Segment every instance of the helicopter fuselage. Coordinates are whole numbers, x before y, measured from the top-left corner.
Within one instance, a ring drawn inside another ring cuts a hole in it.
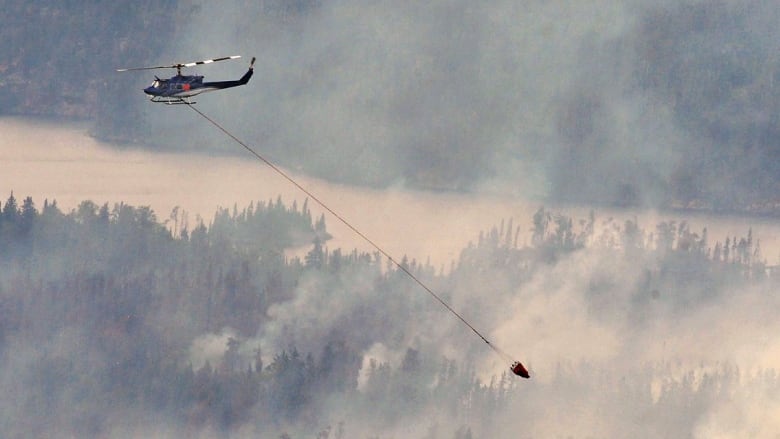
[[[241,58],[238,55],[224,57],[187,63],[180,63],[164,66],[127,68],[117,69],[118,72],[175,68],[177,71],[177,75],[167,79],[161,79],[155,76],[155,81],[143,90],[150,98],[152,102],[160,102],[170,104],[194,104],[189,98],[205,92],[219,90],[244,85],[248,83],[253,74],[254,56],[251,60],[248,71],[238,80],[203,82],[203,76],[197,75],[182,75],[181,70],[185,67],[192,67],[198,65],[210,64],[214,62]]]
[[[238,80],[206,82],[203,81],[204,76],[198,75],[183,75],[179,74],[167,79],[161,79],[156,77],[152,84],[143,90],[150,97],[153,102],[172,103],[185,103],[186,99],[200,94],[206,92],[220,90],[244,85],[248,83],[253,74],[254,57],[248,71]]]
[[[239,79],[235,81],[225,81],[203,82],[203,76],[197,75],[177,75],[168,79],[163,79],[155,78],[154,82],[150,86],[145,88],[143,92],[150,96],[164,98],[188,98],[209,91],[221,90],[246,84],[252,76],[254,70],[250,67],[248,71]]]
[[[155,79],[151,85],[143,90],[147,95],[154,97],[173,97],[182,98],[191,97],[207,91],[217,90],[218,88],[205,86],[203,82],[203,76],[188,76],[178,75],[168,79]]]

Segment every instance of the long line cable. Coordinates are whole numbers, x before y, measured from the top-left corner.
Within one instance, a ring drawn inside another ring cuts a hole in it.
[[[391,263],[408,276],[469,328],[492,349],[503,358],[510,362],[515,361],[506,353],[493,344],[463,317],[457,312],[418,277],[402,264],[397,261],[386,251],[312,193],[300,184],[291,176],[237,137],[217,122],[202,112],[192,104],[188,103],[186,105],[241,146],[256,158],[264,163],[300,190],[319,205],[388,259]]]

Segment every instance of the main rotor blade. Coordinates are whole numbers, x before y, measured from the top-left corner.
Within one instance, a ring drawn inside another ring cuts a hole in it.
[[[118,72],[145,70],[163,69],[172,68],[180,69],[183,67],[192,67],[198,65],[208,64],[219,61],[242,58],[239,54],[235,56],[231,56],[223,57],[200,61],[187,63],[181,63],[172,65],[164,66],[143,67],[135,68],[125,68],[115,70]]]
[[[117,72],[135,71],[142,70],[150,70],[159,69],[172,68],[176,68],[179,66],[174,65],[172,66],[162,66],[148,67],[132,68],[128,68],[116,69]]]
[[[231,56],[211,59],[207,60],[194,62],[182,64],[180,64],[180,66],[185,67],[191,67],[197,65],[208,64],[219,61],[242,58],[239,54],[235,56]]]

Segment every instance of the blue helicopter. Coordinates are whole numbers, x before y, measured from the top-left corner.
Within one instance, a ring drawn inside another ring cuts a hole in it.
[[[151,102],[170,104],[195,104],[190,98],[205,92],[225,89],[244,85],[248,83],[253,74],[254,57],[252,58],[248,71],[238,80],[207,82],[203,82],[204,76],[194,75],[182,75],[181,71],[182,67],[191,67],[226,60],[237,59],[241,57],[237,55],[187,63],[180,63],[168,66],[161,66],[117,69],[117,72],[173,68],[177,69],[177,75],[167,79],[161,79],[156,76],[154,82],[142,91],[150,96]]]

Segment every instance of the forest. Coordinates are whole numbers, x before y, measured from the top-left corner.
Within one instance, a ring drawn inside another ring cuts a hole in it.
[[[361,438],[624,437],[711,437],[717,432],[758,432],[758,437],[777,426],[770,413],[780,404],[780,376],[773,367],[746,367],[735,354],[746,355],[740,333],[749,341],[767,330],[762,324],[776,315],[778,273],[765,257],[752,231],[718,241],[682,222],[662,222],[647,230],[634,220],[571,218],[541,207],[532,215],[533,227],[523,232],[509,219],[479,234],[447,271],[404,257],[402,264],[504,345],[527,352],[532,380],[518,380],[501,363],[496,370],[491,352],[396,268],[377,254],[329,248],[325,217],[313,218],[307,202],[286,204],[280,198],[217,211],[212,219],[191,221],[177,208],[164,220],[148,207],[86,202],[66,213],[52,200],[39,205],[29,197],[19,202],[13,192],[0,207],[0,422],[4,437],[188,437]],[[664,326],[708,337],[720,318],[741,321],[749,317],[758,327],[745,322],[717,341],[665,334]],[[303,245],[310,246],[304,257],[287,257],[285,250]],[[752,412],[734,410],[757,405],[767,408]]]
[[[694,211],[777,217],[780,179],[778,56],[780,10],[774,2],[596,0],[582,3],[494,1],[367,2],[360,0],[191,0],[90,2],[0,0],[0,117],[46,118],[89,125],[90,134],[108,147],[204,156],[244,154],[186,108],[150,104],[140,90],[161,72],[117,73],[116,68],[187,62],[237,54],[258,59],[249,85],[199,97],[198,107],[274,163],[299,174],[362,187],[454,192],[536,203],[541,207],[487,224],[470,241],[448,265],[434,266],[421,255],[392,255],[498,346],[530,369],[529,381],[513,376],[504,360],[380,253],[333,247],[327,221],[305,200],[268,199],[216,210],[211,218],[194,217],[180,208],[158,213],[148,206],[88,199],[65,211],[54,198],[40,200],[12,192],[0,205],[0,437],[372,439],[579,438],[613,437],[652,438],[775,437],[780,428],[779,258],[752,229],[721,237],[678,218]],[[239,77],[247,67],[244,60],[185,71],[217,80]],[[649,223],[613,213],[633,205],[678,217]],[[594,208],[581,219],[550,209],[548,205]]]

